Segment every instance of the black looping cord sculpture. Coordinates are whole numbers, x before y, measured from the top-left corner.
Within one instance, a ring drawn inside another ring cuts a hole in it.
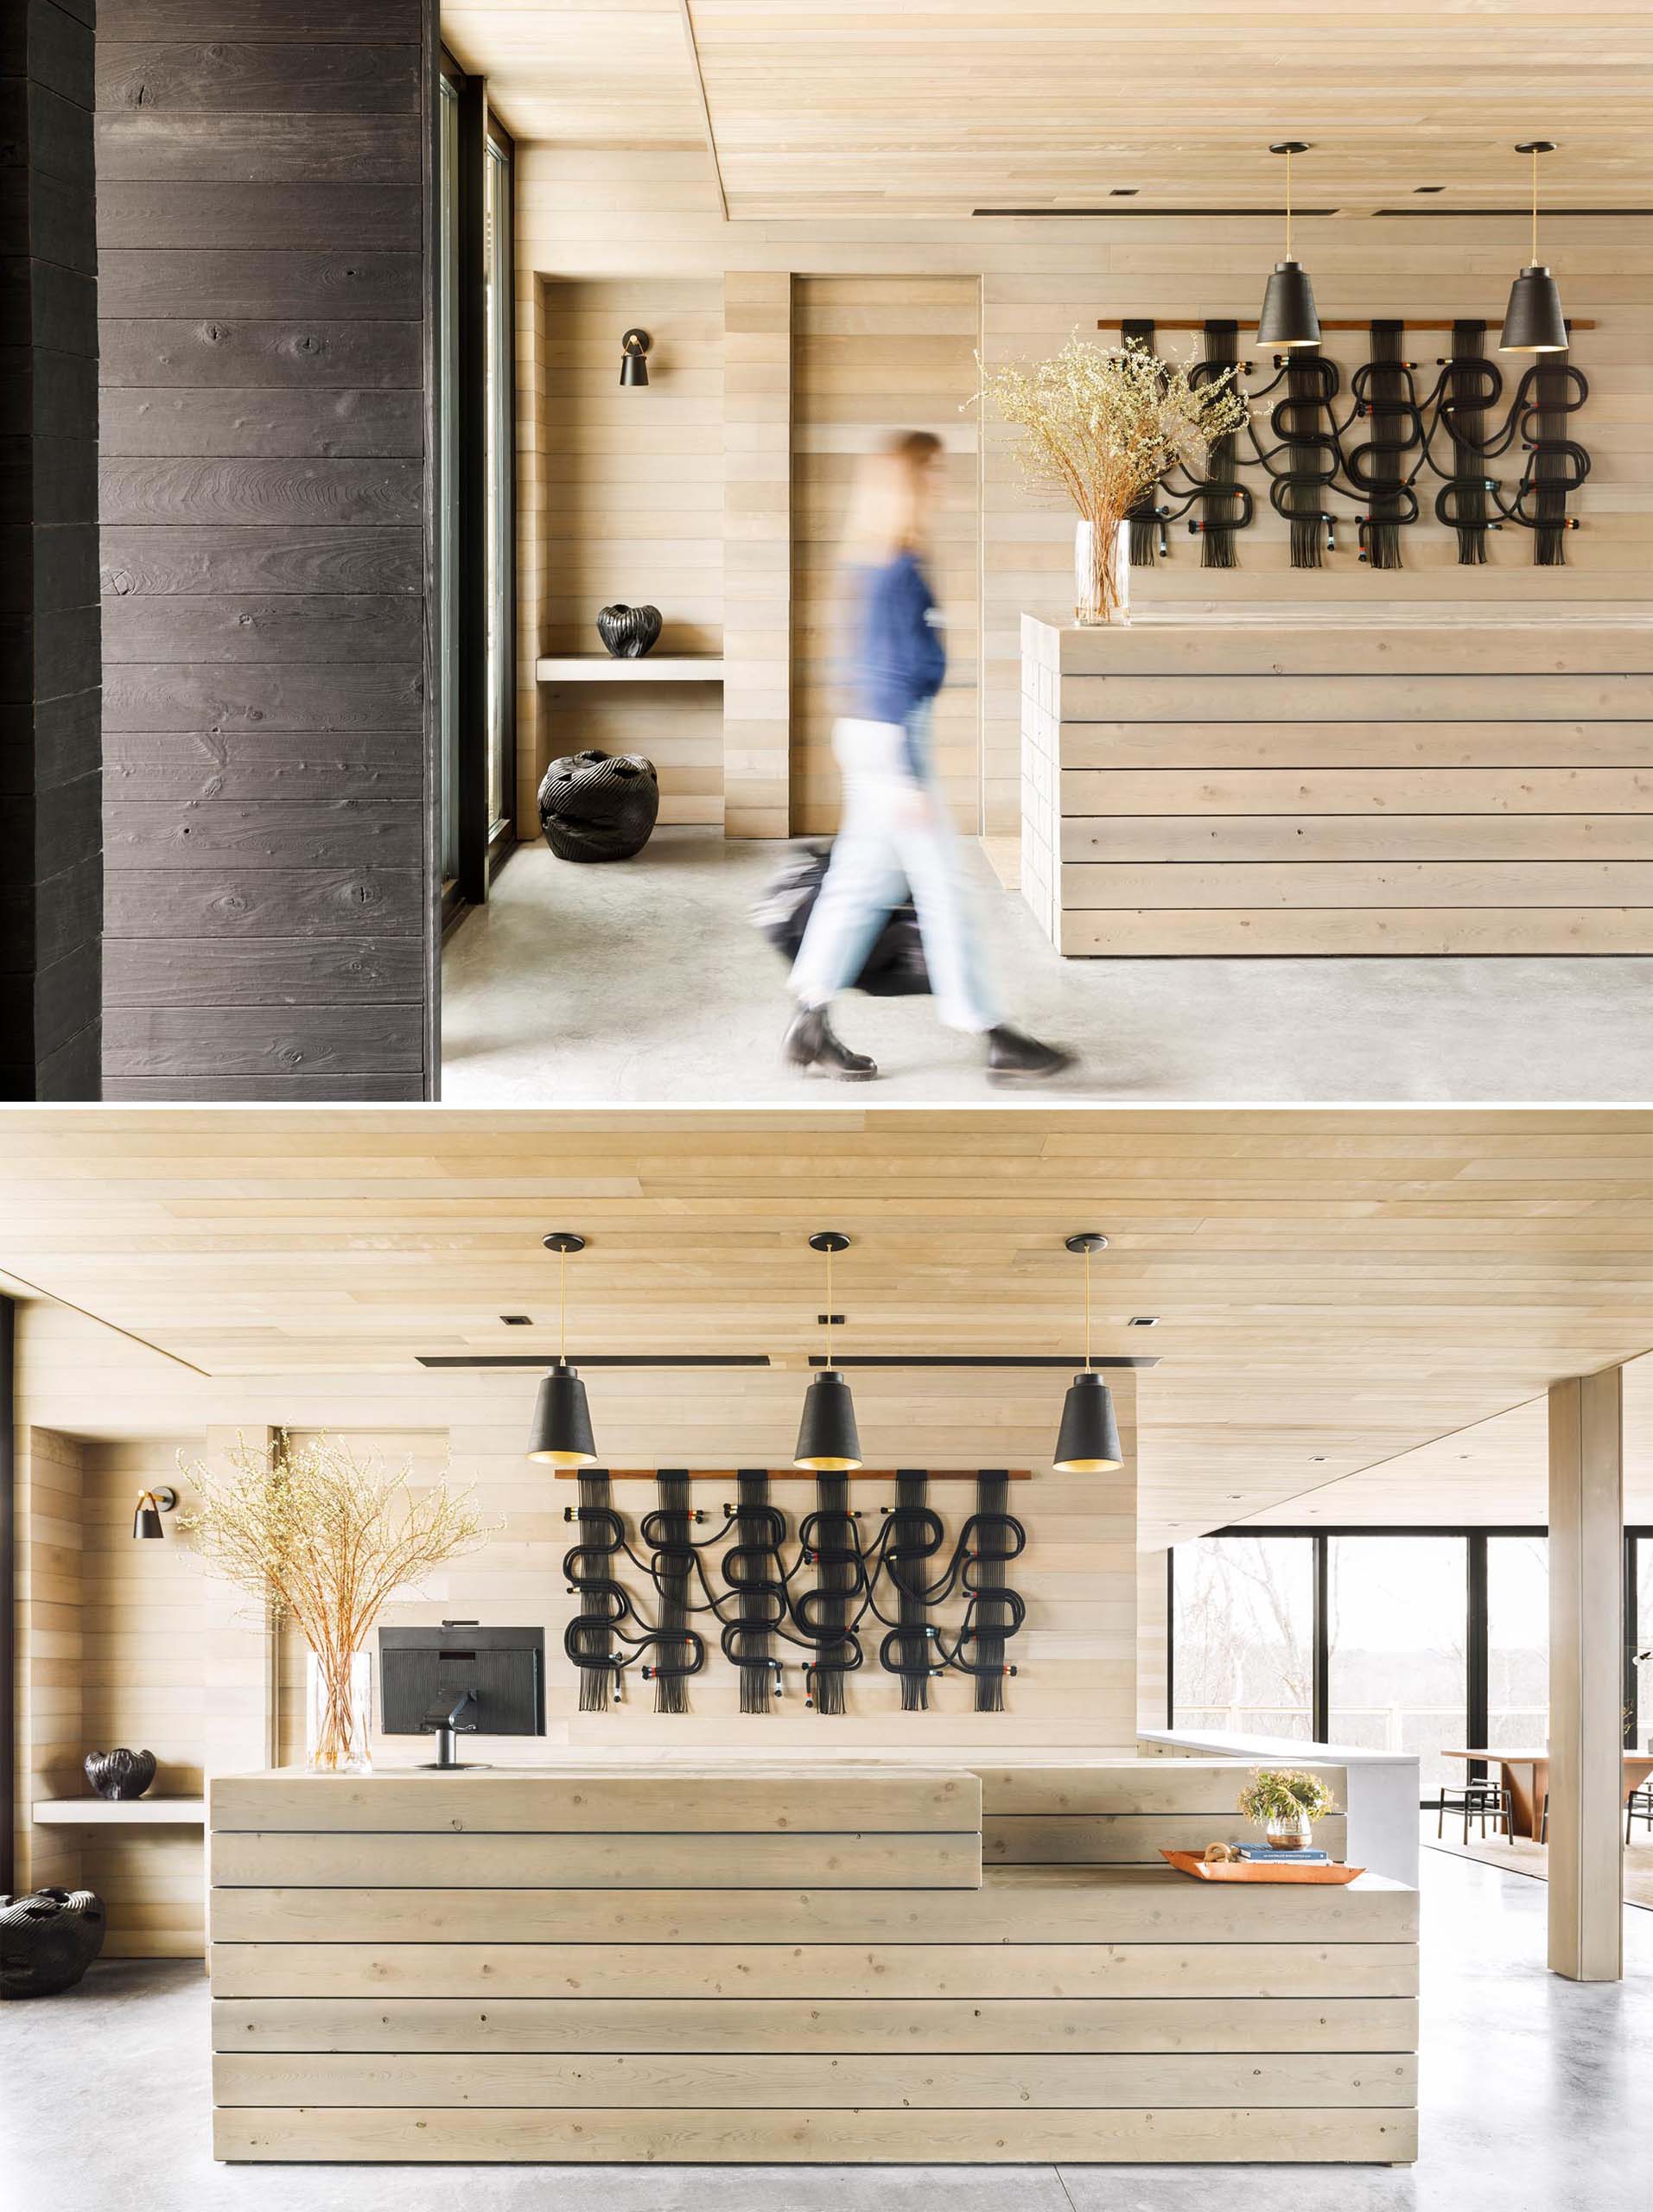
[[[1480,319],[1460,318],[1453,323],[1450,358],[1446,362],[1437,412],[1450,443],[1451,465],[1434,502],[1436,518],[1456,531],[1458,565],[1485,565],[1488,531],[1501,526],[1490,517],[1487,494],[1491,488],[1480,453],[1485,435],[1485,410],[1497,403],[1503,390],[1502,372],[1485,353],[1486,322]]]
[[[885,1526],[883,1554],[887,1573],[897,1590],[897,1626],[886,1634],[880,1649],[881,1666],[900,1678],[903,1711],[925,1711],[930,1704],[930,1682],[937,1669],[925,1586],[925,1566],[944,1541],[939,1519],[927,1509],[928,1478],[926,1471],[897,1470],[897,1503]]]
[[[1333,518],[1325,504],[1342,467],[1338,428],[1331,410],[1342,383],[1337,365],[1322,356],[1316,346],[1294,347],[1281,372],[1256,396],[1264,397],[1284,382],[1284,396],[1274,404],[1268,420],[1276,444],[1265,449],[1257,441],[1255,423],[1250,427],[1255,455],[1270,478],[1270,504],[1290,524],[1290,564],[1294,568],[1319,568],[1332,538]]]
[[[1152,568],[1159,556],[1168,551],[1165,518],[1156,502],[1156,486],[1146,491],[1127,512],[1126,518],[1129,530],[1129,562],[1132,568]],[[1155,324],[1152,319],[1127,318],[1121,324],[1122,345],[1153,353],[1155,346]]]
[[[1201,568],[1229,569],[1237,566],[1236,533],[1251,524],[1255,507],[1250,490],[1237,480],[1237,434],[1232,431],[1214,441],[1209,450],[1205,474],[1199,496],[1199,521],[1189,526],[1200,536]],[[1209,319],[1205,325],[1204,358],[1191,378],[1204,383],[1216,380],[1225,368],[1235,372],[1230,382],[1238,385],[1237,322],[1230,319]]]
[[[801,1635],[816,1647],[809,1664],[807,1703],[823,1715],[840,1715],[845,1710],[844,1676],[862,1665],[865,1656],[860,1640],[849,1625],[851,1600],[866,1587],[867,1579],[854,1517],[849,1511],[848,1477],[842,1473],[823,1473],[817,1476],[817,1510],[802,1523],[800,1540],[818,1575],[815,1589],[802,1592],[793,1604],[793,1619]]]
[[[741,1710],[744,1714],[766,1713],[779,1693],[780,1669],[773,1651],[773,1629],[785,1619],[786,1599],[780,1552],[785,1532],[785,1517],[771,1504],[767,1470],[760,1469],[738,1471],[734,1546],[724,1554],[721,1565],[724,1582],[735,1594],[737,1619],[722,1626],[721,1642],[725,1656],[738,1667]]]
[[[1583,405],[1588,388],[1580,372],[1573,368],[1567,355],[1552,353],[1542,356],[1529,372],[1533,401],[1523,416],[1523,435],[1529,447],[1529,462],[1516,505],[1523,521],[1529,514],[1534,530],[1534,565],[1548,567],[1566,565],[1567,495],[1581,486],[1590,472],[1590,457],[1583,447],[1566,435],[1567,418]]]
[[[630,1605],[626,1592],[613,1575],[613,1566],[624,1541],[624,1525],[612,1505],[612,1487],[607,1469],[591,1469],[579,1472],[576,1516],[582,1541],[566,1554],[563,1561],[565,1581],[582,1598],[582,1608],[564,1629],[564,1649],[580,1672],[580,1711],[586,1713],[601,1712],[620,1693],[620,1679],[613,1632]]]
[[[1348,452],[1345,465],[1350,482],[1370,500],[1360,526],[1361,558],[1374,569],[1394,569],[1402,567],[1401,528],[1418,518],[1419,502],[1404,474],[1404,456],[1424,448],[1425,435],[1410,365],[1402,358],[1405,325],[1397,320],[1375,319],[1370,325],[1370,359],[1353,374],[1350,385],[1357,415],[1370,423],[1370,442]]]
[[[1018,1555],[1025,1544],[1025,1531],[1008,1514],[1008,1475],[1004,1471],[985,1470],[977,1474],[976,1510],[966,1534],[974,1537],[974,1574],[967,1578],[973,1592],[960,1638],[961,1662],[975,1676],[974,1705],[977,1712],[999,1712],[1004,1710],[1008,1610],[1003,1600],[1020,1597],[1006,1589],[1004,1573],[1007,1560]]]
[[[704,1665],[703,1640],[689,1626],[690,1576],[695,1565],[690,1478],[687,1470],[659,1470],[657,1474],[658,1511],[645,1526],[644,1539],[652,1545],[652,1572],[659,1596],[657,1633],[652,1659],[643,1665],[644,1678],[654,1680],[656,1712],[678,1714],[688,1711],[687,1677]]]

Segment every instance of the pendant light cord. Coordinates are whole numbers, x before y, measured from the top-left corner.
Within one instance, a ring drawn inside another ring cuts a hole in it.
[[[1084,1254],[1084,1306],[1085,1369],[1088,1373],[1091,1367],[1091,1321],[1090,1274],[1091,1255],[1088,1249]]]
[[[1538,227],[1537,211],[1538,192],[1538,152],[1535,143],[1531,150],[1531,262],[1534,266],[1538,265]]]
[[[1292,154],[1288,146],[1286,152],[1286,188],[1285,258],[1288,263],[1292,257]],[[1088,1277],[1088,1258],[1087,1255],[1087,1281]]]
[[[559,1250],[559,1293],[560,1313],[559,1364],[566,1366],[566,1274],[567,1250]]]
[[[832,1299],[832,1281],[833,1250],[830,1243],[826,1250],[826,1274],[827,1348],[826,1368],[830,1372],[833,1367],[833,1346],[831,1334],[833,1306]]]

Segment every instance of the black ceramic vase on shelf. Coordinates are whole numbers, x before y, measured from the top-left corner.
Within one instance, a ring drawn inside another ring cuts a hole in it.
[[[9,2000],[56,1993],[76,1984],[102,1949],[106,1929],[102,1902],[92,1891],[48,1887],[22,1896],[0,1895],[0,1994]]]
[[[140,1798],[154,1779],[157,1764],[152,1751],[118,1748],[108,1751],[88,1753],[84,1762],[85,1770],[94,1791],[101,1798],[118,1801]]]
[[[654,764],[641,755],[614,756],[593,749],[552,761],[538,789],[539,814],[549,848],[558,859],[585,862],[620,860],[633,856],[645,846],[658,818],[660,793]]]
[[[631,607],[617,603],[601,609],[595,622],[605,647],[612,657],[633,658],[645,656],[658,641],[662,630],[662,615],[653,606]]]

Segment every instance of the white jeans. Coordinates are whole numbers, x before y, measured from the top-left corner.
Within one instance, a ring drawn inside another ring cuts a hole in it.
[[[843,779],[842,820],[829,868],[792,971],[792,993],[805,1008],[820,1007],[857,977],[891,911],[912,893],[938,1016],[948,1027],[977,1033],[997,1026],[1002,1019],[988,971],[975,901],[964,876],[961,846],[933,774],[916,785],[906,765],[900,725],[842,718],[834,728],[834,749]]]

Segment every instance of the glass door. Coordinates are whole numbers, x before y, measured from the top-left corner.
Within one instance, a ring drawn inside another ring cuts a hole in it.
[[[490,845],[510,836],[514,816],[514,654],[513,650],[514,289],[512,278],[512,167],[510,151],[492,130],[486,141],[484,200],[485,396],[486,457],[486,728],[487,823]]]
[[[459,302],[460,226],[459,87],[445,67],[440,79],[437,274],[437,322],[436,659],[437,752],[439,779],[439,862],[445,910],[460,867],[461,706],[459,656],[460,350]]]

